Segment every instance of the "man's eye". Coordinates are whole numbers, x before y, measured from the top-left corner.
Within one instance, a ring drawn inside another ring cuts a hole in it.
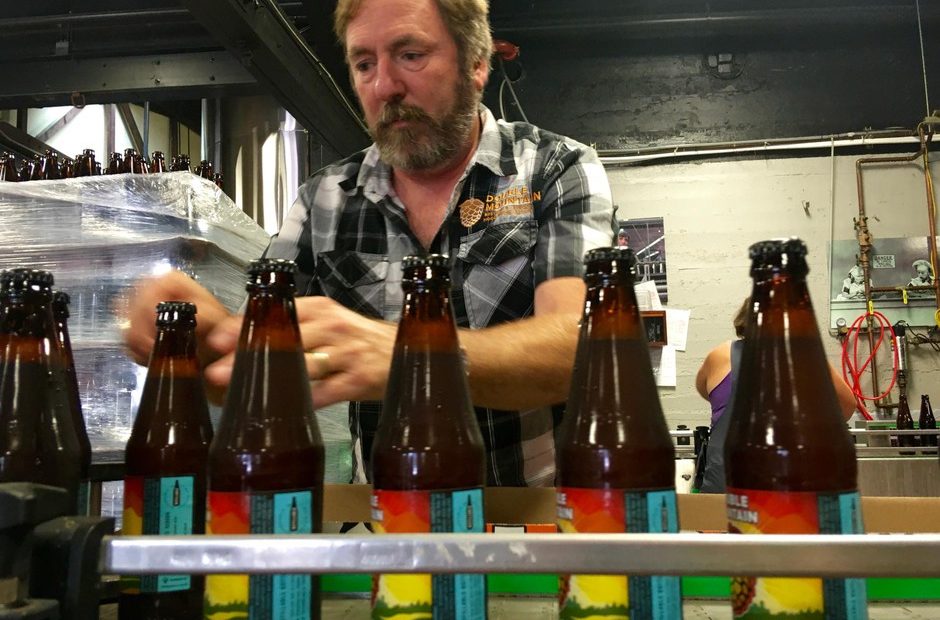
[[[423,58],[424,54],[419,52],[406,52],[402,54],[402,58],[406,61],[410,62],[414,62],[419,60]]]
[[[369,71],[373,67],[374,63],[370,61],[361,61],[356,63],[355,63],[354,67],[356,72],[363,73]]]

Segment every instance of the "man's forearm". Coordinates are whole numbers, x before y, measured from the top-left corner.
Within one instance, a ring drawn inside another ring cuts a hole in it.
[[[474,404],[498,409],[521,410],[562,402],[567,399],[578,336],[578,318],[568,312],[532,317],[488,328],[476,330],[460,329],[461,343],[466,352],[471,394]]]

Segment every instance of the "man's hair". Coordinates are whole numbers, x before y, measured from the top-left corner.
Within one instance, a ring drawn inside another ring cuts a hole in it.
[[[488,17],[488,0],[434,0],[445,24],[456,44],[458,51],[458,58],[462,72],[467,76],[478,62],[488,63],[492,52],[492,38]],[[349,23],[359,11],[363,0],[338,0],[334,16],[334,32],[345,49],[346,33]]]
[[[738,338],[743,338],[745,333],[749,315],[751,308],[751,298],[749,295],[744,301],[736,313],[732,321],[736,334]]]

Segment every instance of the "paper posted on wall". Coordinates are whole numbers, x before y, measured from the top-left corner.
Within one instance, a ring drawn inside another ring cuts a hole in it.
[[[647,280],[634,285],[637,298],[638,306],[641,311],[648,310],[659,310],[663,309],[662,303],[657,290],[655,281],[651,280]]]
[[[676,350],[684,352],[686,349],[689,326],[690,310],[676,309],[666,308],[667,337],[669,345],[675,347]]]
[[[650,349],[651,360],[657,387],[677,387],[676,348],[670,345],[661,347],[655,347]]]

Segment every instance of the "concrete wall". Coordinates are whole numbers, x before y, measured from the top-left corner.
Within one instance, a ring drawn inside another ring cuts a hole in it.
[[[639,167],[608,168],[615,204],[619,205],[621,218],[662,216],[665,224],[669,307],[692,309],[687,352],[677,354],[678,387],[661,389],[662,404],[670,426],[708,424],[710,407],[695,391],[694,377],[707,352],[718,343],[734,337],[731,320],[741,301],[750,291],[748,245],[760,239],[797,235],[809,246],[809,286],[830,361],[839,368],[840,343],[828,333],[829,252],[831,239],[853,239],[853,217],[857,215],[855,163],[857,156],[820,157],[666,163]],[[926,195],[923,175],[918,165],[869,168],[864,172],[866,205],[873,235],[882,237],[927,236]],[[940,354],[925,346],[911,349],[910,363],[913,375],[909,387],[915,418],[921,393],[930,393],[933,403],[940,403]],[[940,179],[940,163],[930,165],[934,179]]]

